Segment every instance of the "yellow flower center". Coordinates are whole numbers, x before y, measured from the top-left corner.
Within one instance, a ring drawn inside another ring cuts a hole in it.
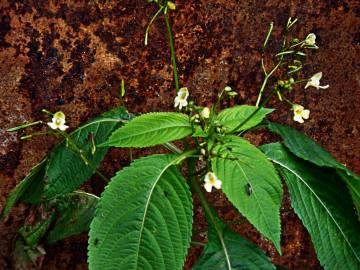
[[[58,125],[62,124],[61,123],[61,118],[60,120],[59,118],[55,120],[55,124]]]
[[[216,180],[214,176],[212,175],[210,175],[209,178],[209,183],[213,185],[215,184]]]

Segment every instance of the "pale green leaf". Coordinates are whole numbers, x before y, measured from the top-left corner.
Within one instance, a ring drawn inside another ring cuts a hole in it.
[[[273,166],[262,152],[243,138],[232,136],[226,136],[221,144],[216,145],[213,150],[218,154],[211,160],[214,173],[222,180],[222,189],[226,196],[241,213],[266,237],[272,241],[279,252],[281,252],[280,245],[280,236],[281,232],[280,219],[280,209],[283,192],[281,182]]]
[[[190,242],[192,226],[192,200],[190,191],[184,179],[173,164],[177,161],[177,156],[171,155],[155,155],[134,161],[130,166],[120,171],[114,176],[102,195],[97,207],[96,213],[90,228],[89,251],[89,266],[91,270],[124,269],[130,270],[167,269],[175,270],[182,269]]]
[[[192,133],[191,125],[188,116],[184,114],[171,112],[162,112],[158,113],[150,113],[139,116],[122,127],[113,132],[107,142],[100,145],[102,146],[129,147],[146,147],[181,139]]]
[[[242,105],[230,108],[226,109],[220,112],[217,119],[226,129],[227,133],[233,132],[237,132],[249,129],[261,123],[266,116],[268,114],[275,110],[272,109],[262,108],[255,114],[243,125],[240,128],[234,129],[243,122],[253,113],[258,109],[256,106]]]
[[[353,206],[348,191],[332,168],[320,168],[291,154],[285,147],[278,143],[262,146],[262,149],[266,154],[277,166],[279,170],[284,177],[290,193],[292,206],[311,236],[316,252],[320,262],[325,269],[360,269],[360,227],[353,209]]]
[[[310,138],[304,134],[291,127],[275,123],[269,122],[268,126],[271,131],[280,135],[284,140],[284,144],[292,153],[301,158],[322,167],[328,167],[336,169],[338,173],[345,182],[349,189],[359,217],[360,217],[360,177],[351,171],[345,166],[339,162],[328,152]]]
[[[218,227],[221,227],[221,235],[219,236],[216,232],[215,228],[209,223],[208,243],[205,247],[203,253],[193,268],[193,270],[275,270],[276,268],[271,262],[270,258],[267,257],[262,250],[257,247],[256,245],[242,237],[223,224],[218,220]]]
[[[70,143],[64,142],[56,146],[50,155],[46,170],[47,184],[45,188],[46,197],[50,199],[54,197],[74,191],[87,180],[91,177],[95,170],[99,165],[106,153],[108,149],[107,147],[96,148],[95,145],[106,141],[113,130],[121,123],[131,118],[124,108],[120,107],[104,114],[80,127],[70,134],[70,137],[78,149],[81,150],[83,155],[86,159],[88,164],[84,162],[79,153]]]
[[[67,194],[56,202],[56,205],[55,205],[58,217],[56,221],[53,225],[50,231],[48,232],[47,241],[51,243],[64,239],[73,235],[79,234],[88,230],[91,222],[94,216],[96,206],[99,198],[94,195],[87,193],[78,191],[73,193]]]

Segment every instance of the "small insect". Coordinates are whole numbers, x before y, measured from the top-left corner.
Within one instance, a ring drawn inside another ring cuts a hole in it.
[[[96,238],[94,241],[94,245],[95,247],[98,246],[99,242],[99,239]]]
[[[248,196],[250,196],[252,194],[253,190],[252,191],[252,187],[249,183],[245,186],[245,190]]]

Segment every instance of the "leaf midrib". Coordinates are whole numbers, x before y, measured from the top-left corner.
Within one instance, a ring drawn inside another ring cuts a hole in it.
[[[157,177],[150,190],[148,198],[145,205],[143,217],[141,224],[141,226],[139,232],[139,240],[137,245],[136,258],[136,265],[135,269],[137,269],[138,265],[138,261],[140,249],[140,246],[143,235],[145,220],[149,206],[152,195],[157,184],[160,180],[161,176],[164,174],[167,169],[173,165],[174,161],[173,159],[173,161],[168,163],[161,171]]]
[[[351,244],[339,225],[331,213],[326,206],[319,197],[313,190],[306,182],[305,180],[294,171],[290,168],[288,167],[284,164],[276,160],[269,158],[271,160],[275,163],[286,169],[296,176],[297,178],[301,180],[301,181],[310,191],[320,203],[328,214],[331,219],[336,226],[336,227],[339,231],[343,237],[345,241],[350,248],[353,253],[359,262],[360,262],[360,258],[358,256],[356,252],[353,248]]]
[[[124,136],[117,140],[113,140],[116,141],[122,141],[127,139],[132,138],[138,137],[152,132],[156,132],[160,131],[165,130],[176,127],[184,127],[191,128],[191,126],[189,125],[185,125],[185,123],[182,125],[173,125],[160,128],[156,129],[149,129],[145,131],[136,133],[137,134],[131,134],[127,136]],[[136,124],[138,124],[137,122]],[[121,129],[120,130],[121,132]]]
[[[254,188],[252,188],[253,193],[260,210],[261,214],[263,215],[261,216],[267,216],[265,215],[264,214],[264,213],[260,203],[259,202],[257,195],[257,193],[256,193]],[[241,170],[245,177],[248,184],[250,184],[252,187],[251,183],[243,169],[238,161],[236,159],[236,162],[241,169]],[[264,220],[268,231],[271,232],[273,231],[270,228],[266,218],[264,219],[262,220]]]

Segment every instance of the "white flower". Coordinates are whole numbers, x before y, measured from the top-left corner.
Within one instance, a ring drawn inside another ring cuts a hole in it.
[[[312,86],[316,88],[317,89],[327,89],[329,86],[330,85],[320,86],[320,80],[322,77],[322,72],[319,72],[315,74],[310,78],[305,87],[305,89],[309,87],[310,86]]]
[[[175,99],[175,103],[174,107],[179,107],[179,109],[182,109],[182,107],[186,107],[188,104],[187,99],[189,95],[189,92],[187,88],[185,87],[184,87],[180,89],[179,90]]]
[[[209,118],[210,116],[210,109],[208,107],[204,107],[202,111],[200,112],[200,116],[205,119]]]
[[[204,182],[205,181],[204,187],[207,192],[211,192],[212,191],[212,187],[215,187],[216,189],[220,189],[222,184],[222,181],[218,179],[216,175],[214,173],[210,172],[208,172],[205,176]]]
[[[309,118],[310,110],[304,109],[304,107],[300,105],[296,104],[294,104],[293,107],[294,115],[293,120],[300,123],[304,123],[304,120],[302,119],[307,119]]]
[[[233,89],[229,86],[227,86],[223,89],[227,92],[233,91],[231,90]]]
[[[305,45],[314,46],[317,48],[318,48],[315,43],[316,41],[316,35],[313,33],[309,33],[311,34],[308,34],[304,41]]]
[[[65,114],[63,112],[59,111],[55,113],[52,119],[52,122],[48,122],[47,124],[53,129],[58,129],[62,131],[65,131],[68,127],[69,126],[65,125]]]

